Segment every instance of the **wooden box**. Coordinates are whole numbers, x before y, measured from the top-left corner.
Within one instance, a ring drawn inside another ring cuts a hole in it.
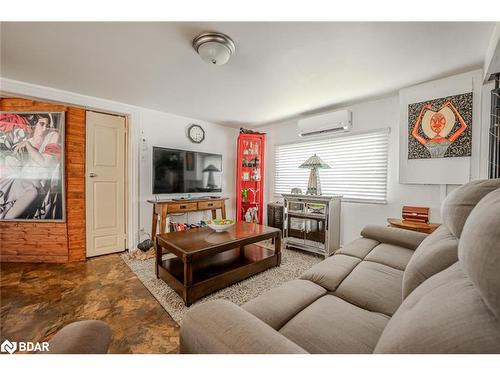
[[[404,221],[416,222],[423,223],[428,223],[429,221],[429,208],[427,207],[419,207],[407,206],[403,206],[402,213],[403,222]]]

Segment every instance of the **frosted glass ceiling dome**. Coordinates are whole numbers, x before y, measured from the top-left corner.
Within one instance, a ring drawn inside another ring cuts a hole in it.
[[[213,32],[201,34],[194,38],[193,43],[193,47],[203,60],[208,63],[214,65],[223,65],[227,63],[235,51],[235,45],[231,38],[224,34]]]

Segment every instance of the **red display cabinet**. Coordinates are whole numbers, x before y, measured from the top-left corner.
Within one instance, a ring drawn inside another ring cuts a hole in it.
[[[264,183],[264,164],[265,134],[254,134],[240,133],[238,138],[236,188],[237,210],[237,221],[250,221],[263,224],[263,205]]]

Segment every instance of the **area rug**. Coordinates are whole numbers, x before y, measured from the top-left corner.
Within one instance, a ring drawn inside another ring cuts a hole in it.
[[[123,254],[122,258],[139,279],[152,294],[175,321],[180,324],[185,313],[192,307],[210,300],[221,299],[225,299],[233,302],[238,305],[241,305],[266,291],[298,277],[315,264],[324,258],[317,255],[296,250],[282,249],[282,262],[280,267],[274,267],[256,275],[209,295],[194,303],[189,307],[185,306],[183,300],[166,283],[161,280],[156,278],[154,264],[154,259],[138,260],[140,259],[131,259],[128,254]],[[264,247],[275,248],[268,243],[261,243]]]

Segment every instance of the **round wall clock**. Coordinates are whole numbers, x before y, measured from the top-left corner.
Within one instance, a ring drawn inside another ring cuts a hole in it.
[[[188,137],[192,142],[197,143],[201,143],[205,138],[205,132],[203,128],[199,125],[194,124],[188,127]]]

